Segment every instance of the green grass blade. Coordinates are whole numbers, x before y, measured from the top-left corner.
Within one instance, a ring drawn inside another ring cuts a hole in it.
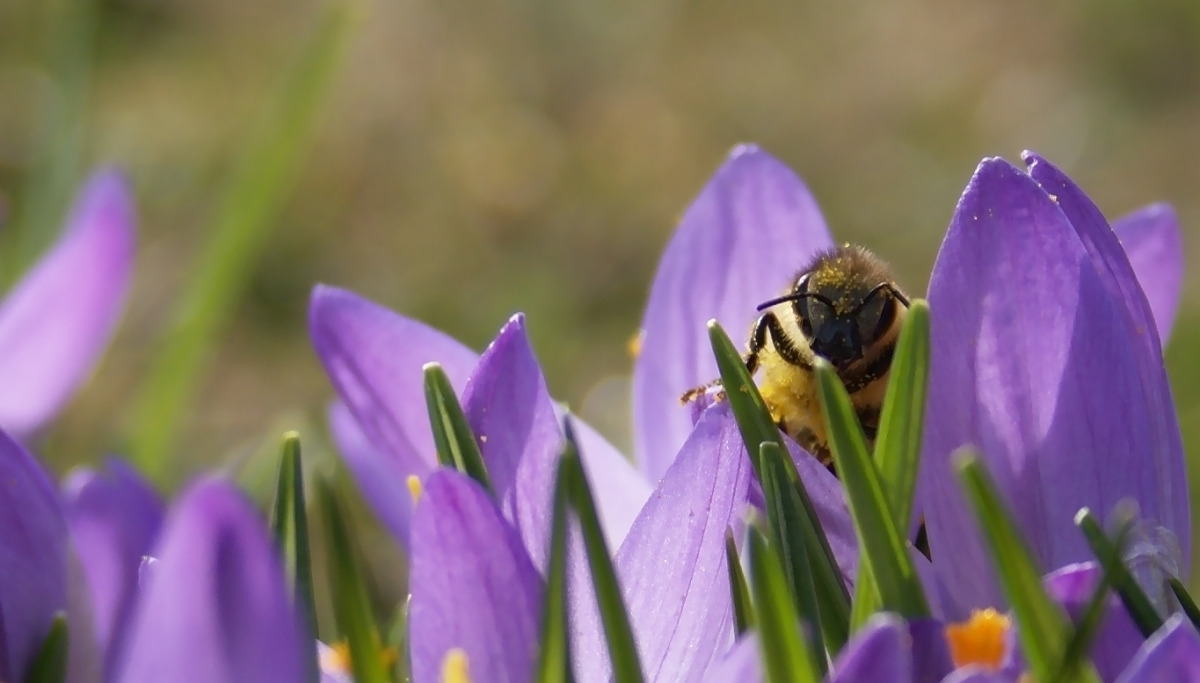
[[[329,554],[330,589],[338,631],[348,641],[353,679],[358,683],[390,683],[381,653],[381,641],[373,616],[365,583],[362,576],[357,554],[339,502],[331,484],[323,478],[316,478],[316,485],[324,520]]]
[[[897,342],[884,401],[874,455],[896,526],[907,536],[910,525],[919,461],[928,383],[930,332],[929,308],[927,302],[918,299],[912,302]],[[852,628],[856,630],[882,607],[878,589],[868,563],[861,561],[856,579],[851,619]]]
[[[1117,592],[1134,622],[1145,637],[1149,637],[1163,625],[1164,619],[1121,560],[1120,547],[1110,539],[1093,513],[1084,507],[1077,515],[1075,521]]]
[[[1173,593],[1180,604],[1182,611],[1195,628],[1200,629],[1200,609],[1181,582],[1176,578],[1172,577],[1168,579],[1168,583]]]
[[[50,630],[33,660],[25,679],[26,683],[63,683],[66,679],[68,666],[69,648],[69,632],[66,614],[60,613],[53,618]]]
[[[40,43],[48,47],[41,64],[34,66],[46,77],[53,96],[42,98],[31,151],[28,155],[29,169],[11,230],[6,229],[3,236],[8,239],[0,250],[0,293],[14,284],[61,232],[71,200],[80,180],[88,129],[85,118],[88,114],[87,103],[97,36],[98,0],[80,0],[71,2],[37,3],[45,12],[43,25],[49,30]]]
[[[316,682],[319,678],[319,670],[315,645],[317,626],[314,602],[310,551],[300,441],[297,432],[288,432],[283,437],[281,457],[271,524],[273,535],[281,551],[293,595],[293,603],[305,622],[313,646],[309,655],[308,680]]]
[[[874,454],[895,525],[907,536],[910,525],[920,457],[928,382],[930,343],[930,316],[928,304],[919,299],[912,302],[899,336],[891,367]]]
[[[794,608],[779,557],[759,530],[752,527],[750,534],[750,565],[753,582],[755,609],[758,619],[758,635],[764,670],[764,681],[771,683],[816,683],[822,676],[817,665],[825,659],[823,650],[809,645],[802,628],[801,618]]]
[[[735,636],[741,636],[754,625],[753,607],[749,586],[741,564],[732,529],[727,529],[725,541],[726,560],[735,620]]]
[[[1018,632],[1024,655],[1035,680],[1053,681],[1064,663],[1072,628],[1067,616],[1046,593],[1041,581],[1041,574],[1011,515],[1005,508],[995,486],[978,456],[970,452],[959,452],[958,457],[958,473],[960,482],[982,528],[995,571],[1008,598],[1019,627]],[[1098,680],[1088,664],[1074,674],[1072,681],[1089,681]]]
[[[710,339],[721,376],[721,381],[758,478],[763,485],[772,537],[778,545],[781,556],[793,559],[791,566],[804,571],[811,579],[819,603],[820,621],[813,628],[820,631],[825,646],[835,655],[849,638],[850,605],[849,596],[826,536],[793,462],[787,455],[786,445],[741,357],[719,324],[712,320],[708,325]],[[775,487],[768,493],[764,473],[768,466],[778,467],[777,480],[788,485]],[[779,455],[765,463],[759,446],[765,443],[775,444]],[[809,579],[790,575],[787,584],[794,587]]]
[[[226,327],[278,222],[276,218],[298,173],[314,121],[352,36],[359,14],[356,2],[328,2],[328,9],[290,77],[254,136],[214,217],[209,239],[197,260],[177,310],[177,317],[161,343],[160,349],[132,409],[135,430],[130,446],[133,460],[150,480],[161,482],[172,473],[171,450],[178,426],[217,338]]]
[[[612,679],[617,683],[642,683],[643,674],[627,610],[622,597],[615,569],[603,534],[592,494],[578,455],[573,449],[569,449],[560,461],[560,471],[564,470],[570,484],[570,502],[579,520],[581,532],[587,553],[600,614],[612,662]],[[574,441],[570,417],[563,421],[568,442]]]
[[[429,363],[424,366],[425,393],[438,459],[443,466],[455,468],[474,479],[491,493],[495,495],[480,449],[449,379],[438,363]]]
[[[410,683],[412,679],[411,666],[411,654],[409,646],[409,620],[411,596],[410,596],[396,608],[387,633],[387,645],[396,655],[396,661],[392,671],[392,680],[398,683]]]
[[[922,586],[901,532],[897,527],[878,469],[871,457],[858,419],[844,386],[831,365],[818,357],[813,365],[833,457],[845,489],[860,548],[860,561],[869,565],[884,610],[898,613],[907,618],[927,617],[929,612]]]
[[[781,472],[779,450],[776,444],[765,442],[760,447],[760,458],[763,463],[762,485],[773,546],[772,551],[778,558],[785,582],[786,594],[792,597],[792,610],[801,620],[812,628],[807,644],[813,649],[811,659],[822,677],[826,672],[825,616],[821,611],[820,591],[816,588],[814,573],[810,571],[806,543],[789,543],[784,540],[802,533],[796,529],[802,526],[801,511],[794,488],[786,484],[786,476]]]
[[[569,637],[567,566],[569,509],[571,490],[571,472],[560,464],[556,477],[553,502],[553,510],[542,624],[541,650],[537,670],[537,683],[570,683],[573,679],[570,656]],[[569,437],[566,442],[560,463],[569,459],[578,460],[578,451],[572,435],[568,431]]]

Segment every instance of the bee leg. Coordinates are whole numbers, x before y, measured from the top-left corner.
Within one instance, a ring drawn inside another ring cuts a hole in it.
[[[747,366],[752,360],[757,368],[757,355],[765,346],[768,334],[776,351],[780,357],[790,364],[802,367],[809,368],[810,364],[802,358],[798,349],[784,331],[776,315],[772,312],[767,312],[758,318],[754,327],[749,345],[750,353],[747,357]]]

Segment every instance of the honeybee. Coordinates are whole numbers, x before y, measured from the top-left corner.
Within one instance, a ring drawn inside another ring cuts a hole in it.
[[[847,244],[820,253],[796,275],[785,294],[756,306],[762,313],[752,328],[744,361],[751,374],[761,371],[760,391],[777,425],[832,471],[833,465],[813,371],[813,360],[818,355],[832,364],[846,389],[868,440],[873,444],[878,429],[880,410],[899,332],[910,302],[896,284],[886,263],[865,248]],[[683,402],[691,401],[719,382],[684,393]]]

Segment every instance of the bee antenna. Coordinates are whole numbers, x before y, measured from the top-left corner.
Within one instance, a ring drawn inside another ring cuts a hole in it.
[[[831,309],[833,308],[833,303],[827,298],[815,292],[800,292],[787,294],[767,301],[760,304],[756,307],[757,312],[781,303],[801,300],[807,298],[815,299]]]
[[[874,296],[883,291],[887,291],[890,295],[902,303],[906,308],[910,306],[909,300],[902,294],[890,283],[885,282],[874,287],[863,299],[859,306],[855,308],[855,313],[862,310],[871,300]]]

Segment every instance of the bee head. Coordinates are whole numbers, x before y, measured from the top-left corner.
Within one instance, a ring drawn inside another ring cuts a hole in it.
[[[889,330],[895,318],[897,304],[908,305],[908,301],[890,281],[890,277],[874,256],[864,250],[850,251],[843,249],[820,257],[814,265],[800,274],[788,294],[758,305],[758,311],[789,301],[797,325],[814,353],[824,358],[841,370],[863,357],[864,349],[870,347]]]

